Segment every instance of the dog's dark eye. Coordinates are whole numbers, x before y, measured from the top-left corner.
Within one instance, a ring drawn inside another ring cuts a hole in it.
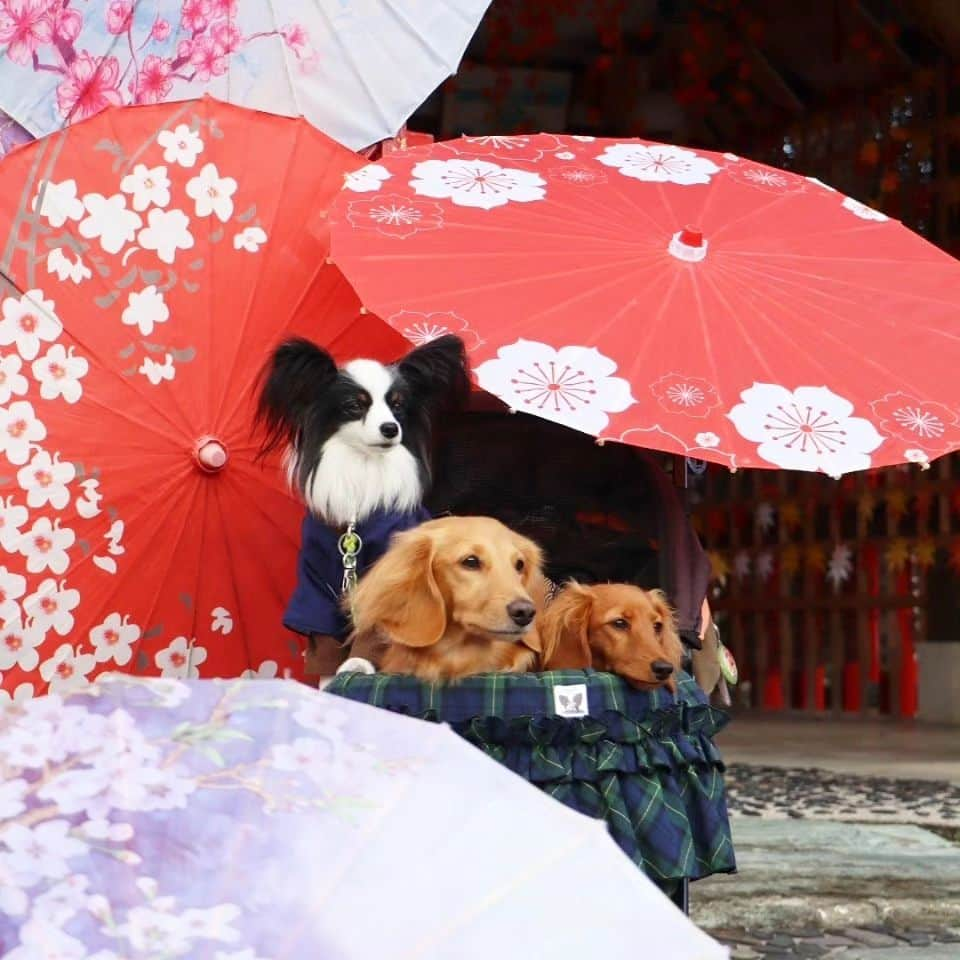
[[[630,623],[626,619],[622,618],[617,618],[610,623],[615,628],[619,630],[626,631],[630,629]]]
[[[391,394],[387,399],[388,405],[393,412],[398,412],[402,410],[404,405],[404,401],[402,396],[398,394]]]
[[[655,621],[653,625],[654,630],[657,635],[661,635],[663,628],[663,623],[660,621]]]
[[[476,555],[470,555],[461,560],[461,566],[468,569],[476,570],[481,568],[481,561]]]
[[[515,561],[515,568],[518,572],[522,572],[525,568],[525,564],[524,559],[520,558]]]

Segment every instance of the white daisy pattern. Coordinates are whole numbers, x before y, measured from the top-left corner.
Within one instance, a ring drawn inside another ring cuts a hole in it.
[[[60,461],[58,452],[52,455],[44,449],[37,449],[28,463],[17,472],[17,481],[22,490],[26,492],[27,507],[36,508],[48,505],[56,510],[63,510],[70,501],[69,485],[77,475],[73,463]]]
[[[167,168],[161,165],[150,169],[145,164],[137,163],[132,172],[121,179],[120,188],[123,193],[131,195],[131,205],[135,211],[142,212],[151,206],[166,207],[170,201],[170,190],[171,182],[167,174]]]
[[[233,198],[238,186],[237,181],[231,177],[222,177],[214,163],[208,163],[201,170],[199,175],[189,180],[186,186],[186,193],[195,203],[195,215],[202,218],[214,215],[223,223],[227,222],[233,214],[234,207]]]
[[[170,312],[163,295],[155,285],[151,284],[140,291],[131,292],[128,296],[128,302],[121,315],[121,322],[128,326],[135,326],[143,337],[150,337],[153,333],[156,325],[165,323],[169,320]]]
[[[105,253],[117,254],[123,246],[133,240],[142,224],[140,214],[126,208],[126,197],[122,194],[114,194],[109,198],[97,193],[90,193],[83,196],[83,203],[88,215],[80,223],[78,229],[80,235],[86,239],[97,239]]]
[[[68,404],[76,404],[80,399],[83,391],[81,380],[89,372],[89,364],[85,358],[75,355],[75,348],[71,345],[68,349],[58,343],[53,345],[43,357],[33,362],[32,371],[40,386],[40,397],[46,401],[61,398]]]
[[[622,412],[635,403],[629,382],[613,375],[617,369],[616,363],[591,346],[565,346],[557,349],[547,344],[522,339],[498,350],[497,358],[481,363],[475,370],[478,385],[499,397],[512,408],[533,412],[539,416],[597,436],[608,426],[610,414]]]
[[[137,237],[138,243],[146,250],[155,251],[160,260],[168,264],[173,264],[178,251],[191,249],[194,245],[194,238],[189,229],[189,218],[180,209],[164,210],[152,208],[147,215],[148,226],[141,230]]]
[[[0,346],[14,345],[23,360],[33,360],[39,354],[41,342],[51,342],[57,339],[62,331],[62,325],[55,311],[54,301],[45,299],[43,291],[33,288],[19,297],[6,297],[0,307],[2,314],[0,321]]]
[[[439,199],[449,199],[454,205],[487,210],[495,209],[511,202],[532,202],[544,200],[546,183],[537,173],[505,167],[484,160],[452,159],[422,161],[414,165],[410,186],[418,195]]]
[[[183,167],[192,168],[196,163],[198,157],[205,147],[200,136],[185,124],[180,124],[173,130],[164,130],[159,133],[157,139],[158,144],[164,148],[163,159],[168,163],[175,163]]]
[[[883,442],[883,438],[870,421],[854,415],[854,407],[850,401],[825,387],[801,386],[792,391],[780,385],[757,383],[741,393],[741,401],[726,414],[742,437],[758,444],[756,454],[763,460],[782,468],[816,471],[834,477],[871,467],[873,453]]]
[[[690,150],[668,145],[635,143],[619,143],[606,147],[601,155],[596,158],[600,163],[616,169],[624,176],[650,182],[669,183],[687,186],[707,184],[720,169],[713,161]]]

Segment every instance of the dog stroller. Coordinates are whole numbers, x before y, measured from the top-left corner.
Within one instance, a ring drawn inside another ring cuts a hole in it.
[[[685,910],[689,881],[735,869],[723,780],[723,763],[712,738],[728,721],[686,672],[679,676],[675,695],[666,690],[640,691],[612,674],[586,670],[523,675],[485,674],[453,684],[430,684],[406,676],[345,674],[334,679],[327,692],[435,722],[442,722],[528,781],[582,813],[606,820],[611,835],[627,855]],[[671,477],[656,457],[626,446],[598,447],[592,439],[538,419],[495,412],[469,412],[448,425],[436,444],[433,514],[491,514],[545,547],[548,575],[555,584],[574,577],[582,582],[624,581],[665,590],[676,609],[682,638],[695,645],[710,567],[693,531]]]

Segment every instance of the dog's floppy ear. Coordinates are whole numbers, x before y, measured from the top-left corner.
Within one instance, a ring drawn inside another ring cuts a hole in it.
[[[398,364],[399,372],[411,385],[417,395],[428,403],[453,407],[462,406],[468,398],[470,389],[470,377],[469,366],[463,341],[455,335],[444,335],[411,351]]]
[[[540,630],[544,649],[544,669],[549,670],[590,668],[594,664],[589,643],[589,624],[593,606],[592,592],[571,580],[547,607]]]
[[[425,647],[438,643],[447,629],[446,605],[433,572],[434,542],[430,534],[414,529],[397,535],[388,550],[361,579],[352,596],[354,627],[358,634],[379,630],[394,642],[411,647]]]
[[[661,635],[661,644],[667,659],[673,664],[675,672],[674,677],[682,668],[684,656],[684,648],[676,627],[676,619],[674,611],[662,590],[656,589],[648,591],[648,596],[657,614],[663,623]],[[672,679],[669,687],[673,689]]]
[[[540,547],[531,540],[521,537],[517,542],[524,561],[524,584],[536,609],[536,617],[532,626],[522,638],[523,644],[542,657],[544,652],[542,624],[549,590],[549,584],[543,572],[543,553]]]
[[[296,444],[304,428],[306,416],[311,405],[337,378],[337,366],[328,352],[304,338],[292,338],[278,346],[261,371],[256,420],[265,432],[259,455],[264,456],[281,446]]]

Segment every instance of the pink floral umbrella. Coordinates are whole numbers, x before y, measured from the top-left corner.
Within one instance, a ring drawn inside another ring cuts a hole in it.
[[[108,4],[87,4],[74,0],[0,0],[0,109],[30,135],[41,136],[114,105],[193,99],[209,92],[219,99],[275,114],[303,117],[351,149],[359,149],[393,136],[431,91],[454,71],[490,0],[314,0],[310,3],[283,0],[113,0]],[[0,120],[0,155],[6,151]]]

